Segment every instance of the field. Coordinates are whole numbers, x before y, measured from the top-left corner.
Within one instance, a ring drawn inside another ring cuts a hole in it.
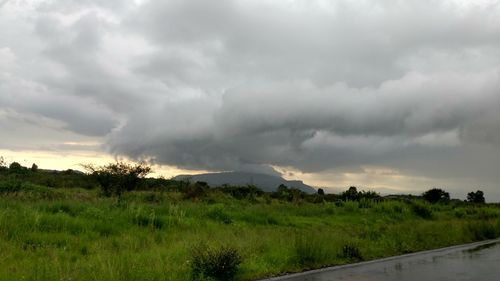
[[[209,249],[234,249],[242,259],[234,279],[250,280],[313,268],[342,264],[493,238],[500,236],[500,208],[496,205],[474,204],[452,201],[446,203],[430,204],[420,199],[362,199],[358,201],[337,200],[333,202],[295,198],[287,200],[271,194],[260,194],[241,197],[221,190],[206,190],[194,194],[185,190],[165,189],[130,191],[119,197],[104,197],[99,189],[54,187],[22,181],[2,181],[0,177],[0,280],[107,280],[193,280],[193,263],[197,252]]]

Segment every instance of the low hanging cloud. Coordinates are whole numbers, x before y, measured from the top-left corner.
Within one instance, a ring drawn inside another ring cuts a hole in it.
[[[355,169],[364,165],[378,165],[402,169],[413,175],[439,177],[481,177],[493,182],[499,178],[493,168],[498,164],[493,156],[500,156],[500,118],[497,112],[500,106],[500,7],[497,1],[348,1],[180,1],[34,1],[26,7],[26,2],[13,0],[0,5],[0,25],[13,27],[0,29],[0,108],[19,114],[35,115],[61,123],[58,128],[82,136],[100,137],[112,154],[139,159],[145,158],[182,168],[210,170],[245,170],[274,172],[269,165],[293,168],[305,172],[319,172],[335,169]]]
[[[142,111],[121,129],[113,134],[110,141],[117,152],[130,154],[135,157],[151,154],[160,162],[180,164],[185,167],[196,169],[230,169],[239,163],[254,164],[269,164],[281,166],[292,166],[305,171],[319,171],[344,165],[359,165],[378,162],[402,149],[415,149],[422,152],[441,149],[459,148],[475,140],[468,137],[472,132],[491,144],[495,143],[497,131],[489,130],[487,124],[500,103],[500,97],[497,93],[500,88],[500,77],[496,71],[485,73],[466,74],[438,73],[430,75],[411,73],[399,80],[385,82],[376,88],[351,88],[342,83],[327,87],[320,88],[307,81],[274,84],[270,83],[260,86],[248,85],[228,90],[218,99],[207,100],[195,98],[174,103],[168,102],[163,107],[155,108],[146,114]],[[141,137],[141,141],[133,141],[135,136]],[[483,123],[483,129],[476,122]]]

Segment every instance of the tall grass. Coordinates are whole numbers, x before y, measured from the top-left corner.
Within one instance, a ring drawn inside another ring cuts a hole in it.
[[[118,201],[112,198],[99,197],[95,190],[72,189],[57,189],[34,185],[13,191],[3,192],[0,197],[0,280],[95,280],[188,280],[197,269],[193,268],[193,247],[202,241],[211,249],[219,249],[221,245],[231,245],[242,258],[235,277],[244,281],[282,273],[376,258],[492,238],[500,237],[500,207],[488,205],[431,205],[417,201],[374,201],[330,203],[287,202],[261,197],[234,199],[226,194],[206,194],[203,200],[184,199],[180,192],[133,192],[126,194]],[[423,207],[431,216],[423,215],[415,206]]]

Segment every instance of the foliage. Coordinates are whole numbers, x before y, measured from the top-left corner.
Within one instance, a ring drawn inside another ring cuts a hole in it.
[[[344,244],[342,248],[342,257],[351,260],[355,261],[359,261],[363,260],[363,258],[360,250],[355,244],[351,243],[346,243],[348,244]]]
[[[208,212],[207,213],[207,217],[216,221],[217,221],[221,222],[225,224],[229,224],[233,222],[232,221],[231,217],[224,211],[224,206],[220,204],[214,204],[216,205],[210,207]]]
[[[20,191],[23,189],[23,182],[18,180],[10,180],[6,181],[1,181],[0,184],[0,194],[3,193],[19,192]]]
[[[289,201],[290,202],[298,202],[306,198],[308,195],[304,192],[298,189],[294,188],[289,188],[285,185],[281,183],[278,187],[276,192],[272,192],[271,195],[272,198]]]
[[[423,202],[413,201],[411,206],[412,208],[413,213],[418,216],[425,219],[429,219],[433,216],[431,208]]]
[[[323,261],[328,260],[328,253],[326,247],[325,248],[326,243],[317,237],[311,236],[300,235],[296,235],[294,243],[294,257],[298,264],[303,267],[310,268],[318,265]]]
[[[193,280],[204,280],[208,277],[216,280],[227,281],[234,279],[242,260],[241,256],[236,248],[229,246],[224,246],[217,248],[211,248],[204,244],[199,244],[192,250],[191,257],[191,272]]]
[[[467,195],[467,201],[473,203],[485,203],[485,200],[483,191],[479,190],[475,191],[477,192],[469,192]]]
[[[345,201],[358,201],[361,199],[379,199],[380,197],[381,196],[377,193],[372,191],[358,191],[356,187],[352,185],[349,189],[341,193],[340,197]]]
[[[20,164],[21,163],[16,162],[12,162],[9,166],[9,171],[10,173],[14,173],[21,174],[26,172],[27,170],[28,169]]]
[[[500,205],[460,202],[432,205],[420,199],[368,200],[313,203],[306,197],[300,204],[278,199],[267,200],[270,194],[255,197],[256,201],[237,199],[216,189],[205,189],[207,200],[184,200],[182,190],[135,190],[125,193],[120,201],[100,196],[96,190],[77,188],[58,188],[36,185],[5,173],[0,175],[0,185],[8,185],[13,192],[0,193],[0,247],[2,254],[0,261],[0,276],[6,280],[42,280],[88,280],[99,281],[138,280],[174,280],[187,281],[193,270],[191,246],[203,241],[211,252],[216,252],[220,245],[232,245],[245,259],[238,265],[237,280],[253,280],[288,272],[371,259],[465,243],[500,236]],[[412,209],[416,203],[433,213],[433,220],[422,220]],[[200,279],[204,268],[218,268],[206,257],[206,261],[207,267],[197,266]],[[57,181],[70,175],[58,173],[53,175]],[[460,219],[455,215],[458,210],[463,214]],[[37,175],[45,178],[45,172],[41,171]],[[151,197],[164,199],[151,201]],[[223,223],[228,218],[232,223]]]
[[[260,196],[264,194],[264,192],[260,189],[255,186],[251,185],[247,186],[224,186],[215,188],[215,189],[227,194],[229,194],[233,197],[237,199],[252,199],[256,197],[256,196]]]
[[[190,199],[194,201],[201,199],[206,197],[208,187],[205,185],[199,184],[198,182],[194,184],[192,184],[186,183],[182,189],[182,183],[184,182],[181,182],[181,191],[183,194],[183,198],[186,199]]]
[[[450,196],[449,193],[444,191],[444,190],[436,188],[431,188],[433,189],[428,190],[422,194],[423,198],[427,201],[431,203],[444,202],[448,201],[450,200]]]
[[[111,163],[104,166],[96,167],[91,164],[81,165],[84,167],[100,186],[102,191],[105,196],[121,196],[126,191],[130,191],[136,189],[141,179],[143,178],[151,172],[151,167],[143,162],[133,165],[118,160],[116,163]]]
[[[212,188],[203,183],[193,183],[142,177],[132,191],[123,194],[119,200],[101,196],[98,184],[93,175],[71,170],[58,172],[41,169],[37,172],[12,173],[6,170],[0,172],[0,275],[2,280],[85,280],[100,281],[137,280],[174,280],[187,281],[191,277],[224,280],[231,277],[215,277],[221,264],[235,265],[234,278],[238,280],[254,280],[290,272],[389,256],[471,242],[500,236],[500,204],[476,204],[455,200],[431,204],[421,198],[406,196],[372,199],[363,197],[364,192],[357,192],[360,199],[343,201],[338,194],[307,194],[285,187],[274,193],[263,192],[254,187],[225,186]],[[204,240],[205,246],[200,248],[198,259],[193,259],[195,251],[190,249]],[[221,249],[220,245],[231,245],[236,254]]]
[[[479,221],[481,222],[477,222],[469,223],[467,227],[467,228],[474,240],[479,240],[492,239],[497,238],[500,234],[500,229],[498,229],[498,225],[496,226],[490,222],[486,221]]]
[[[6,164],[5,158],[2,156],[0,156],[0,171],[5,170],[7,169]]]

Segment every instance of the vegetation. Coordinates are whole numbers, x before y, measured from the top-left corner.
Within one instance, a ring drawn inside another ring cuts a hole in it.
[[[444,202],[448,201],[450,200],[450,196],[449,193],[441,189],[435,188],[433,188],[423,193],[422,197],[427,201],[431,203]]]
[[[475,191],[477,192],[471,192],[467,194],[467,200],[468,202],[477,203],[485,203],[485,200],[483,191],[479,190]]]
[[[151,168],[145,163],[140,163],[136,165],[132,165],[125,162],[115,162],[104,166],[96,167],[92,164],[82,165],[88,171],[90,175],[99,185],[104,195],[109,197],[114,195],[121,196],[123,192],[137,189],[140,180],[151,172]]]
[[[212,188],[205,183],[189,183],[163,179],[144,178],[140,172],[132,182],[120,176],[110,178],[113,192],[106,194],[98,177],[93,172],[86,174],[70,170],[59,172],[39,169],[7,168],[5,163],[0,174],[0,280],[110,280],[249,280],[325,266],[342,264],[493,238],[500,236],[500,206],[493,204],[476,204],[454,200],[434,203],[411,197],[389,199],[349,188],[347,196],[331,194],[306,194],[283,186],[275,193],[265,193],[254,187],[236,187],[224,186]],[[127,184],[116,193],[115,181]],[[126,166],[128,170],[137,166]]]
[[[242,259],[237,249],[229,246],[224,246],[217,248],[210,248],[204,244],[195,247],[191,255],[191,267],[192,279],[197,280],[204,280],[209,279],[229,281],[234,279]]]

